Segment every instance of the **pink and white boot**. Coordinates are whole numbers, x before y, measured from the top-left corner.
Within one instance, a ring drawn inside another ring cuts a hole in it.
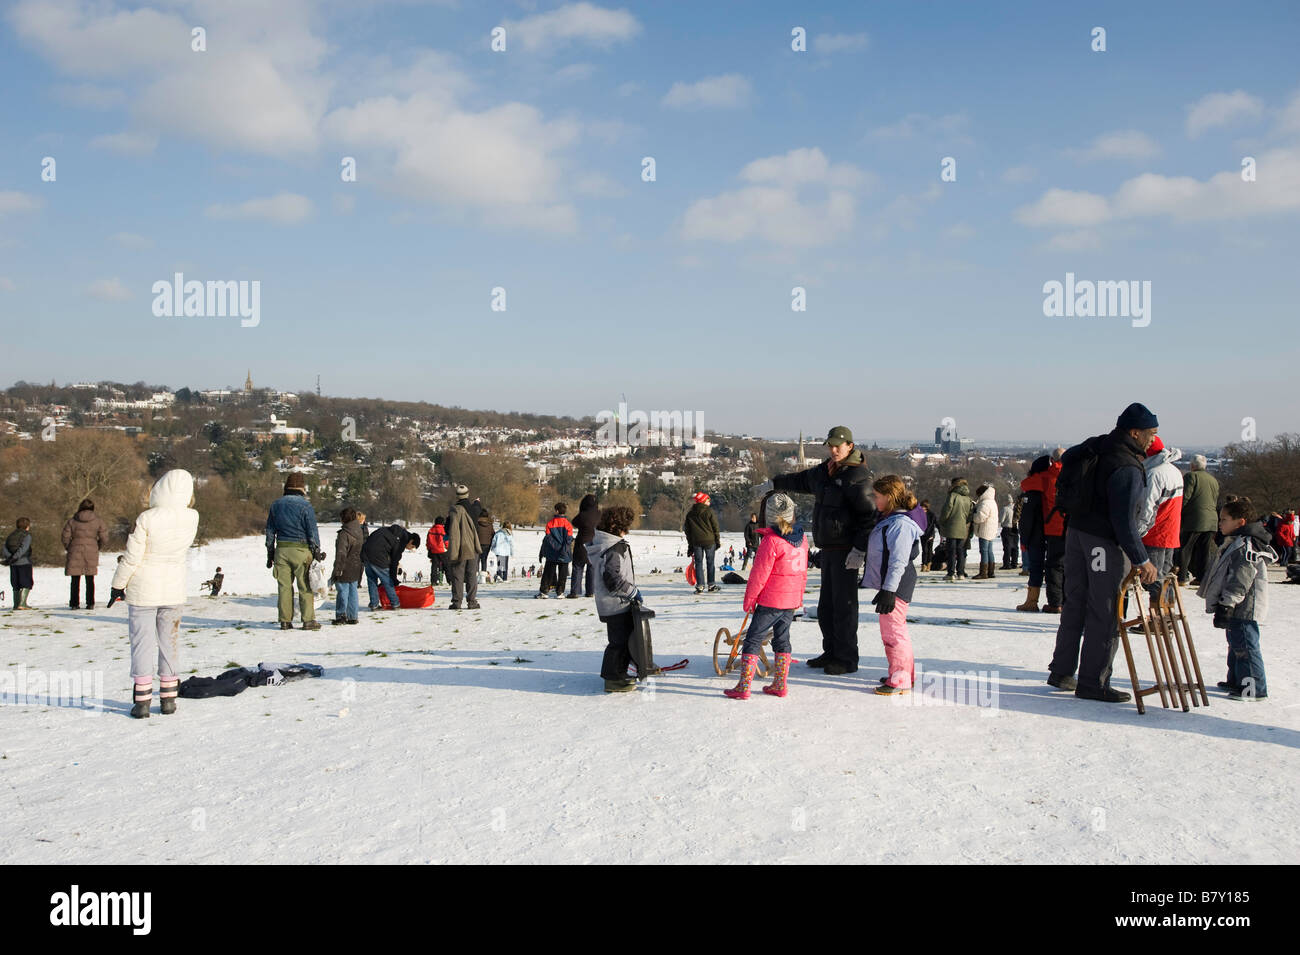
[[[724,690],[724,695],[732,699],[749,700],[752,683],[756,670],[758,658],[756,654],[743,654],[741,660],[741,673],[739,681],[735,687],[731,689]]]
[[[773,681],[770,685],[763,687],[763,693],[784,698],[787,694],[787,678],[791,662],[791,653],[775,653],[775,660]]]

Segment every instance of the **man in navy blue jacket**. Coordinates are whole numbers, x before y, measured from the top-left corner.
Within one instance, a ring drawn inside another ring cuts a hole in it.
[[[1115,430],[1070,448],[1062,455],[1057,502],[1060,506],[1068,474],[1081,475],[1065,508],[1067,523],[1064,565],[1064,601],[1048,683],[1061,690],[1073,689],[1080,698],[1112,702],[1128,702],[1130,694],[1109,687],[1119,637],[1117,612],[1121,585],[1131,566],[1137,566],[1142,585],[1152,584],[1158,574],[1145,549],[1137,525],[1138,506],[1146,484],[1144,457],[1158,430],[1158,419],[1143,404],[1133,403],[1120,414]]]
[[[293,585],[297,582],[303,630],[320,630],[320,625],[314,617],[314,598],[308,580],[308,572],[313,558],[323,560],[325,555],[321,548],[314,508],[306,498],[305,478],[301,473],[295,472],[287,476],[283,496],[272,503],[266,523],[267,568],[272,568],[278,587],[278,619],[282,630],[292,629],[293,607]]]

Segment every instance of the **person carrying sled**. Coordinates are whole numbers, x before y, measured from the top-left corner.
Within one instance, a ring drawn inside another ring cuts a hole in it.
[[[625,538],[635,518],[632,508],[615,506],[603,509],[600,521],[587,550],[594,569],[595,587],[594,594],[597,616],[607,627],[607,643],[602,660],[601,675],[606,693],[635,691],[637,681],[628,675],[628,668],[634,659],[629,647],[636,621],[633,612],[634,605],[643,603],[636,581],[630,549]]]

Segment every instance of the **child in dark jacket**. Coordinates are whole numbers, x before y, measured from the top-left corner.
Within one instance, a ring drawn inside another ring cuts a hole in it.
[[[1248,498],[1239,498],[1224,504],[1218,526],[1225,539],[1197,592],[1206,602],[1206,612],[1214,614],[1214,627],[1226,630],[1228,678],[1217,686],[1228,691],[1230,698],[1239,701],[1259,701],[1267,698],[1267,686],[1260,644],[1259,623],[1265,619],[1268,607],[1267,564],[1275,559],[1267,529],[1254,520],[1253,508]]]
[[[787,694],[787,679],[791,660],[790,627],[796,610],[801,608],[807,579],[809,547],[801,525],[795,524],[795,504],[787,494],[777,492],[768,499],[766,510],[770,526],[757,531],[760,541],[745,592],[743,608],[747,615],[752,614],[743,645],[740,680],[735,687],[724,691],[726,697],[742,700],[749,699],[763,637],[770,629],[775,660],[773,683],[762,690],[767,694],[784,698]]]
[[[874,692],[883,695],[895,695],[909,692],[914,682],[914,657],[906,620],[908,606],[912,599],[917,575],[913,562],[920,549],[919,542],[922,532],[917,520],[924,520],[924,513],[900,477],[887,474],[873,482],[873,500],[878,513],[885,515],[870,533],[861,587],[879,591],[872,601],[879,615],[880,629],[889,671]]]
[[[636,689],[636,680],[628,676],[628,665],[634,661],[629,646],[635,622],[632,612],[633,605],[641,602],[641,594],[636,584],[630,549],[624,538],[635,517],[630,507],[615,506],[604,510],[592,540],[587,546],[587,552],[595,571],[595,603],[599,619],[606,624],[608,642],[604,654],[601,671],[605,692],[628,692]]]
[[[542,578],[537,598],[544,599],[550,594],[557,598],[563,596],[573,552],[574,527],[566,517],[567,506],[563,501],[554,505],[554,517],[547,523],[539,552],[539,561],[543,562]]]

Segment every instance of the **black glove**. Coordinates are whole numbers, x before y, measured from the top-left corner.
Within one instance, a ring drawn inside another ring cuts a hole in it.
[[[814,551],[810,553],[808,561],[809,566],[819,568],[821,567],[821,556],[820,551]]]
[[[326,553],[322,550],[317,550],[313,555],[316,561],[320,562],[324,562],[326,558]]]
[[[884,615],[891,613],[895,609],[896,597],[896,593],[883,590],[878,592],[871,602],[876,607],[879,614]]]
[[[1232,612],[1232,608],[1222,605],[1216,607],[1213,618],[1213,627],[1220,629],[1227,629]]]
[[[125,599],[125,593],[123,589],[115,588],[111,588],[110,598],[106,607],[111,608],[116,601]]]
[[[273,567],[275,553],[274,548],[268,547],[267,550],[267,568],[270,569]]]

